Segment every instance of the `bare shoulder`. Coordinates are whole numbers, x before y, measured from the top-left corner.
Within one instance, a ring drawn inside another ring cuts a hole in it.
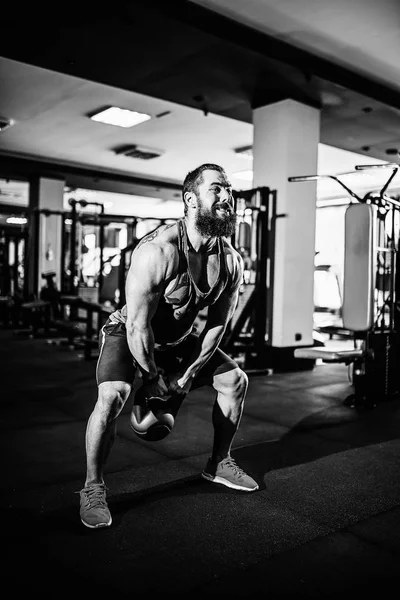
[[[151,243],[162,245],[165,244],[171,244],[176,246],[177,240],[177,222],[168,224],[164,224],[158,227],[153,231],[143,236],[139,241],[136,247],[137,250],[144,245]]]
[[[177,223],[171,223],[159,227],[153,231],[147,234],[139,241],[132,254],[132,264],[139,262],[151,260],[155,261],[159,267],[165,267],[166,275],[171,277],[178,260],[178,246],[177,241],[178,237],[177,228]]]
[[[236,284],[240,282],[242,278],[243,274],[243,260],[240,254],[233,246],[227,238],[223,238],[224,250],[226,258],[227,267],[229,272],[232,277],[233,284]]]

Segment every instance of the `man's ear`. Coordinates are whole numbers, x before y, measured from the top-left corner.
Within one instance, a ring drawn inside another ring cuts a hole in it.
[[[194,192],[186,192],[184,195],[184,201],[188,208],[189,207],[195,208],[197,205],[197,198]]]

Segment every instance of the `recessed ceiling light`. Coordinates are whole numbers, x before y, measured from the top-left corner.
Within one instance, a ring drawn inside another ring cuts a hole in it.
[[[147,114],[120,108],[112,106],[90,116],[92,120],[121,127],[128,128],[132,127],[152,118]]]
[[[249,181],[252,181],[253,177],[253,171],[251,170],[244,170],[242,171],[241,171],[233,173],[233,177],[237,178],[238,179]]]
[[[8,217],[6,220],[7,223],[12,224],[22,225],[27,223],[27,218],[23,217]]]
[[[332,92],[323,90],[321,93],[321,99],[323,106],[333,107],[342,105],[343,101],[341,97],[337,94],[333,93]]]
[[[0,118],[0,131],[3,131],[14,124],[14,120],[1,117]]]

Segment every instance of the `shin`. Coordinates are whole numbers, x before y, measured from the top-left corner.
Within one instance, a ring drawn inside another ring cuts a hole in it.
[[[89,419],[86,431],[86,445],[87,467],[86,484],[91,483],[99,483],[103,482],[103,468],[116,436],[116,420],[129,396],[131,389],[130,385],[122,381],[103,382],[99,386],[97,402]]]
[[[248,383],[248,376],[238,367],[224,372],[214,374],[213,386],[217,393],[217,397],[213,407],[212,417],[214,429],[214,441],[212,455],[212,461],[218,461],[230,455],[231,448],[233,440],[239,426],[243,410],[244,400],[247,391]]]

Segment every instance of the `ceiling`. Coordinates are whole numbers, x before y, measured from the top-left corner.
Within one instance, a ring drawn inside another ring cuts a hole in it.
[[[152,0],[114,3],[112,12],[94,11],[94,4],[70,2],[63,12],[37,10],[37,5],[24,7],[23,15],[17,4],[2,9],[2,33],[0,41],[0,117],[16,121],[0,133],[1,178],[37,173],[64,174],[70,187],[108,190],[145,197],[159,197],[171,203],[180,203],[179,186],[188,171],[204,161],[224,164],[236,189],[249,189],[253,182],[235,177],[234,173],[252,168],[248,160],[235,153],[235,149],[253,144],[252,109],[289,98],[320,108],[321,116],[319,173],[336,173],[362,163],[399,162],[400,136],[400,1],[340,0],[279,0],[204,0],[164,2]],[[94,122],[87,117],[97,109],[111,104],[148,113],[154,118],[128,130]],[[115,153],[124,144],[136,144],[160,150],[160,157],[149,160],[132,159]],[[0,198],[1,202],[12,202],[13,194]]]

